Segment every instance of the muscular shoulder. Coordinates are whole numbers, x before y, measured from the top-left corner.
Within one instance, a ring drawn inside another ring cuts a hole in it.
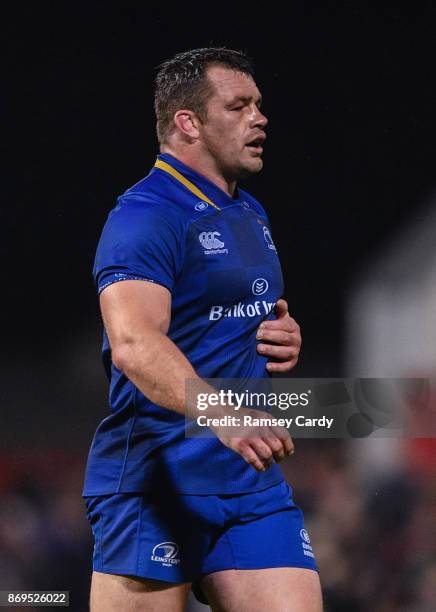
[[[135,210],[139,215],[142,211],[147,210],[149,214],[161,215],[168,219],[169,223],[186,226],[197,218],[202,209],[194,208],[198,200],[182,185],[164,172],[153,170],[148,175],[130,188],[118,198],[118,204],[124,207],[128,206],[131,210]]]
[[[154,223],[158,224],[162,223],[173,228],[178,231],[183,231],[187,220],[183,210],[177,200],[168,193],[153,179],[153,175],[151,174],[146,177],[127,190],[117,198],[117,205],[109,212],[109,218],[119,218],[121,222],[125,220],[128,224],[135,223],[139,225]]]

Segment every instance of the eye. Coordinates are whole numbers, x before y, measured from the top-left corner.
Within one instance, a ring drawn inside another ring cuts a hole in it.
[[[245,107],[241,106],[239,106],[234,108],[233,107],[232,111],[238,111],[243,109]]]

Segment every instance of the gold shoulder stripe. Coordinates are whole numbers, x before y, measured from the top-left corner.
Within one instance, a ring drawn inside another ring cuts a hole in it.
[[[194,194],[202,200],[206,202],[218,210],[221,209],[209,199],[206,195],[174,168],[169,164],[164,161],[157,159],[154,166],[170,174],[180,182],[188,189]]]

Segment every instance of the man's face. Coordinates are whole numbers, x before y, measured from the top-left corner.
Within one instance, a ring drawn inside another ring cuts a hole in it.
[[[267,119],[260,111],[261,96],[253,79],[248,75],[220,66],[213,66],[207,69],[207,77],[213,88],[213,93],[207,104],[207,115],[203,123],[199,126],[201,140],[215,161],[218,168],[227,179],[238,180],[260,171],[263,165],[261,157],[263,150],[262,145],[266,137],[264,130],[267,124]]]

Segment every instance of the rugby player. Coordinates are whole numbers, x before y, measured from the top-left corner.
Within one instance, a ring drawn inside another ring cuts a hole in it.
[[[261,97],[253,77],[253,67],[246,54],[221,47],[185,51],[160,65],[156,81],[155,105],[160,153],[151,172],[122,195],[108,217],[97,250],[94,270],[104,324],[103,359],[110,382],[110,414],[98,427],[90,450],[83,492],[95,540],[91,594],[91,612],[151,610],[178,612],[185,609],[189,588],[215,611],[318,612],[322,609],[320,584],[309,535],[277,462],[294,451],[288,431],[265,427],[249,437],[229,437],[217,426],[212,437],[190,439],[185,436],[185,416],[194,417],[195,409],[186,400],[185,380],[209,378],[265,378],[275,371],[289,371],[296,363],[301,343],[299,327],[288,313],[279,261],[265,211],[253,196],[237,187],[237,181],[261,171],[267,120],[261,110]],[[229,406],[210,407],[209,416],[230,415]]]

